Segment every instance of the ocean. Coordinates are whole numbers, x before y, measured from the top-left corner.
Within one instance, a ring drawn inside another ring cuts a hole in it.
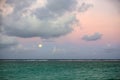
[[[120,80],[120,62],[118,61],[0,61],[0,80]]]

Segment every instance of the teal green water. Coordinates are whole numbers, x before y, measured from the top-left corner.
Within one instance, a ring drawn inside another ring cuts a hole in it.
[[[11,62],[10,61],[8,62],[0,62],[0,80],[120,80],[120,62],[54,62],[50,61],[46,62],[13,62],[15,61]]]

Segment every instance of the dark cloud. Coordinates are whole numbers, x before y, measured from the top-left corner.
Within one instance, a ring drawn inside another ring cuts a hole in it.
[[[27,8],[35,2],[37,0],[6,0],[6,4],[10,6],[14,9],[12,13],[13,14],[11,14],[7,17],[14,19],[12,20],[16,20],[15,21],[20,19],[23,13],[26,9]]]
[[[68,0],[70,1],[66,0],[47,0],[47,2],[46,6],[42,8],[38,8],[35,12],[36,16],[41,19],[43,20],[44,19],[50,19],[55,18],[62,15],[66,12],[70,11],[75,10],[76,5],[75,7],[76,3],[77,5],[76,0]]]
[[[48,2],[47,7],[54,15],[54,13],[59,14],[61,14],[67,11],[75,10],[76,5],[75,7],[76,4],[76,0],[68,0],[70,1],[66,0],[47,0]]]
[[[35,0],[7,0],[6,3],[10,7],[13,9],[13,13],[12,11],[11,14],[4,16],[3,20],[2,18],[2,23],[0,22],[1,23],[3,27],[4,33],[10,36],[14,36],[26,38],[33,37],[39,37],[47,39],[50,38],[54,38],[58,37],[63,36],[73,31],[73,29],[72,24],[77,23],[76,16],[77,15],[72,14],[72,11],[76,10],[77,1],[75,0],[47,0],[47,4],[43,7],[37,7],[36,9],[32,10],[30,10],[30,6],[34,4],[35,2]],[[67,12],[71,12],[67,15],[66,14]],[[27,13],[30,12],[30,14]],[[80,6],[83,7],[85,6]],[[26,14],[28,15],[25,15]]]
[[[10,46],[14,46],[18,44],[17,40],[13,37],[11,37],[0,34],[0,49],[12,47]]]
[[[74,22],[76,18],[74,17],[76,16],[66,16],[68,17],[64,17],[59,19],[55,21],[47,21],[49,22],[45,21],[42,21],[35,17],[27,17],[23,18],[20,20],[15,22],[15,23],[12,21],[10,21],[6,24],[5,25],[6,34],[10,35],[11,36],[15,36],[27,38],[28,37],[36,37],[34,36],[38,37],[47,38],[57,37],[68,34],[69,33],[74,29],[69,25],[73,23],[71,22]]]
[[[92,35],[86,35],[82,37],[83,40],[88,41],[95,41],[101,39],[102,35],[99,33],[95,33]]]
[[[49,9],[45,8],[40,8],[36,9],[36,11],[34,13],[39,19],[44,20],[55,18],[55,15],[51,13]]]
[[[13,13],[8,16],[6,16],[3,20],[3,24],[2,24],[4,27],[5,33],[10,36],[25,37],[23,38],[34,37],[50,38],[59,37],[65,35],[71,32],[73,29],[71,25],[75,22],[76,22],[76,18],[75,15],[71,15],[65,16],[64,13],[73,9],[70,9],[76,5],[73,6],[74,3],[75,5],[75,0],[53,0],[47,1],[46,7],[39,8],[35,10],[35,12],[31,15],[26,16],[22,16],[23,12],[22,11],[27,8],[28,8],[29,5],[32,4],[31,1],[29,3],[28,0],[22,1],[10,0],[11,1],[7,1],[7,4],[11,5],[15,8],[13,12]],[[63,14],[60,16],[54,16],[56,15],[60,15],[58,14]],[[55,19],[54,19],[50,17],[55,17]]]

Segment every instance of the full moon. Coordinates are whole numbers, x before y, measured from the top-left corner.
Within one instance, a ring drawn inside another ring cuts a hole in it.
[[[38,47],[41,48],[42,46],[42,44],[39,44]]]

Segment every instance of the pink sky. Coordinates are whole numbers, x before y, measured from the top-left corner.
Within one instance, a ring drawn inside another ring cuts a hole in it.
[[[75,27],[73,32],[65,37],[63,38],[62,39],[63,43],[64,41],[68,41],[68,40],[72,42],[73,43],[83,43],[85,42],[80,39],[80,38],[85,35],[91,35],[95,33],[96,32],[98,32],[102,34],[103,35],[101,40],[96,42],[100,43],[104,43],[102,44],[107,43],[105,44],[110,43],[120,43],[120,36],[119,38],[120,30],[120,13],[118,13],[118,12],[114,5],[113,5],[109,2],[102,0],[99,1],[91,0],[91,2],[94,6],[90,8],[87,12],[81,13],[77,13],[77,18],[79,21],[79,25],[80,23],[79,27]],[[60,42],[61,40],[61,39],[59,40]]]

